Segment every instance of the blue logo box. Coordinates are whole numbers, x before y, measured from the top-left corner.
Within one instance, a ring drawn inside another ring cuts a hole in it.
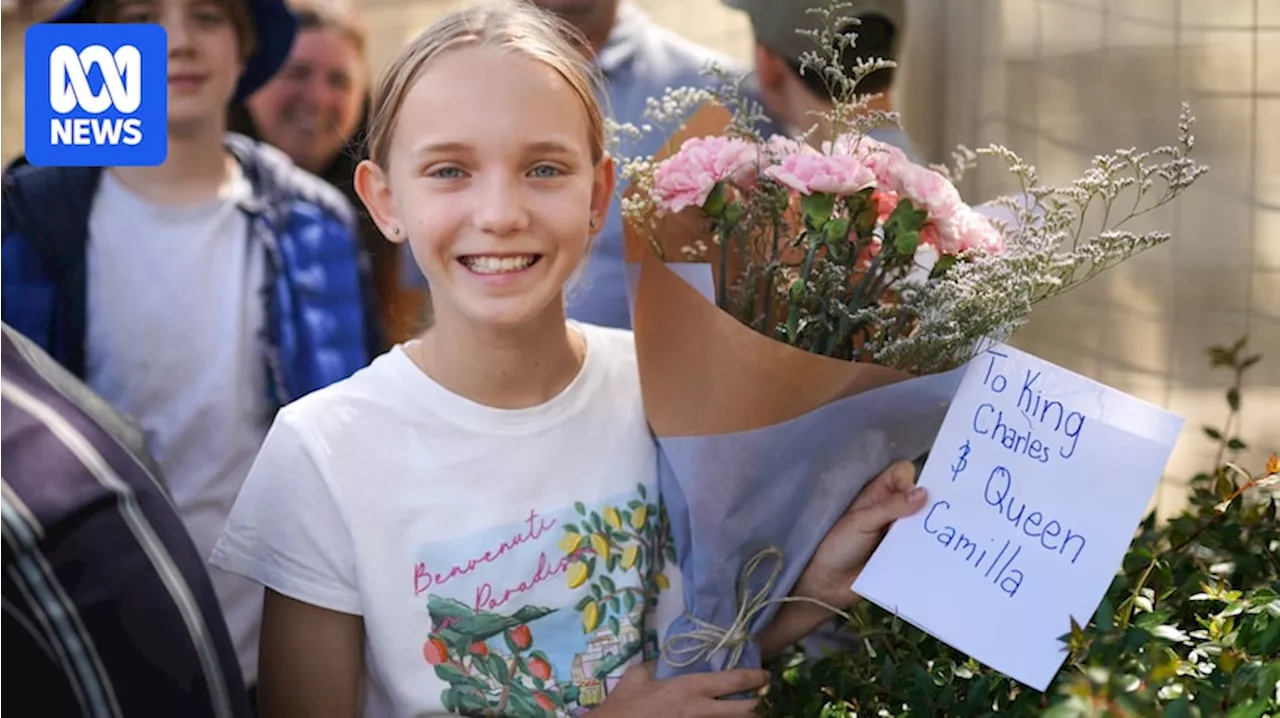
[[[167,156],[167,36],[162,26],[154,24],[75,24],[41,23],[30,26],[25,35],[25,155],[30,164],[48,166],[152,166],[162,164]]]

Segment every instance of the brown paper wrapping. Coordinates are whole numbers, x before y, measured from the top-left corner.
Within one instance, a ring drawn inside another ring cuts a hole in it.
[[[696,207],[660,220],[656,238],[647,236],[647,231],[624,220],[625,257],[641,265],[633,321],[644,405],[651,428],[660,437],[708,435],[746,431],[785,422],[834,401],[909,378],[909,374],[881,366],[839,360],[807,352],[762,335],[715,306],[664,264],[651,243],[657,239],[668,263],[684,262],[680,248],[702,239],[711,245]],[[658,162],[676,151],[686,138],[722,134],[731,119],[726,109],[716,105],[704,105],[673,135],[654,159]]]

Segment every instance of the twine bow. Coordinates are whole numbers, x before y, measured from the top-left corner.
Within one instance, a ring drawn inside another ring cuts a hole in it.
[[[738,612],[733,622],[726,630],[690,615],[685,616],[696,628],[670,637],[663,643],[662,654],[668,664],[677,668],[685,668],[703,661],[708,661],[721,650],[728,650],[728,659],[723,669],[730,670],[738,666],[748,642],[752,637],[748,632],[749,623],[770,605],[797,602],[814,603],[850,621],[849,614],[818,599],[787,596],[769,599],[769,595],[775,587],[783,566],[784,554],[779,548],[770,546],[760,551],[749,560],[739,574],[737,587],[738,599]],[[764,585],[753,594],[749,593],[749,581],[765,561],[773,559],[773,566]],[[684,647],[676,645],[680,641],[688,642]]]

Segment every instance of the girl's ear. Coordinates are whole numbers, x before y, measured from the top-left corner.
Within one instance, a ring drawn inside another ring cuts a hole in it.
[[[372,220],[387,239],[394,243],[403,243],[407,238],[407,230],[400,221],[386,173],[382,168],[366,158],[357,165],[354,175],[354,188],[368,210]]]
[[[613,196],[616,184],[615,163],[613,158],[606,153],[594,169],[593,187],[591,202],[591,219],[593,231],[593,235],[604,225]]]

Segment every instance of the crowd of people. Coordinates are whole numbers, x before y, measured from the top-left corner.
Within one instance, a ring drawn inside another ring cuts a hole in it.
[[[473,656],[508,650],[536,686],[540,709],[571,715],[748,715],[765,673],[744,669],[657,681],[650,670],[664,622],[680,610],[680,585],[658,592],[652,584],[661,557],[625,559],[609,566],[615,590],[650,597],[620,615],[624,660],[596,675],[604,694],[578,689],[574,673],[597,627],[573,609],[581,599],[559,529],[581,504],[602,511],[656,495],[656,453],[641,406],[627,300],[616,167],[606,150],[605,117],[640,124],[646,101],[673,86],[706,86],[708,60],[744,75],[773,122],[764,132],[797,132],[832,101],[827,87],[799,69],[814,1],[724,0],[749,16],[756,41],[752,67],[742,67],[659,26],[627,0],[527,0],[451,12],[406,45],[376,78],[366,62],[368,36],[353,9],[297,0],[71,0],[48,22],[161,23],[168,36],[168,156],[159,167],[37,167],[19,159],[5,169],[3,203],[4,627],[10,629],[11,706],[48,716],[401,716],[515,709],[505,688],[499,706],[478,707],[490,676],[453,653],[459,606],[505,625],[468,647]],[[785,607],[757,640],[768,655],[817,632],[835,607],[857,600],[848,587],[885,526],[922,505],[910,465],[894,465],[872,484],[821,545]],[[859,41],[843,59],[896,58],[905,26],[905,0],[859,0]],[[892,109],[892,69],[866,79],[877,109]],[[901,128],[885,127],[874,136],[920,156]],[[520,612],[536,604],[549,612],[531,635]]]

